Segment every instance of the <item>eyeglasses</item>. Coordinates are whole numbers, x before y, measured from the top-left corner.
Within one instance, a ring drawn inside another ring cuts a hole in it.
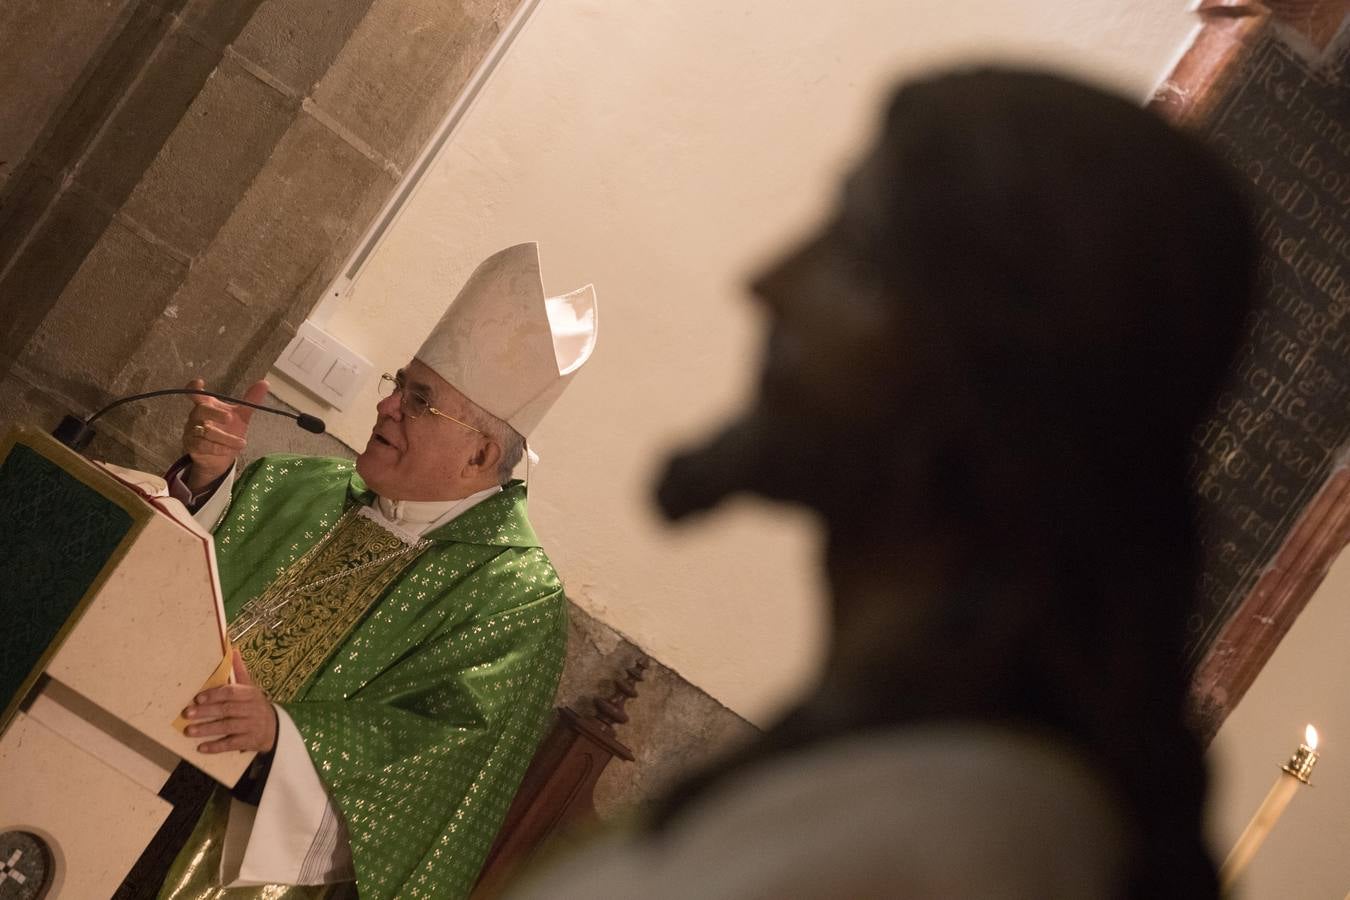
[[[479,434],[485,434],[482,430],[461,420],[449,415],[430,405],[430,398],[407,387],[402,370],[396,375],[382,374],[376,390],[383,399],[395,393],[399,394],[401,412],[409,418],[417,418],[426,413],[452,421]]]

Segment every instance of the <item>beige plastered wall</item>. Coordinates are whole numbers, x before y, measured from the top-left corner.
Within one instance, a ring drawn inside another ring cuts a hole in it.
[[[1245,696],[1223,725],[1210,750],[1213,791],[1210,826],[1216,857],[1222,861],[1262,803],[1286,762],[1302,741],[1306,723],[1320,730],[1319,758],[1308,785],[1300,788],[1243,875],[1233,895],[1238,900],[1286,900],[1290,898],[1325,898],[1339,900],[1350,892],[1350,751],[1350,705],[1346,698],[1350,675],[1350,549],[1346,549],[1339,558]]]
[[[1023,61],[1075,71],[1143,100],[1187,41],[1194,22],[1179,0],[986,0],[936,4],[890,0],[642,0],[543,0],[346,297],[322,303],[312,317],[383,370],[407,361],[478,260],[501,247],[527,239],[541,242],[546,289],[555,294],[594,281],[601,305],[597,355],[531,439],[544,460],[531,475],[531,513],[573,599],[732,709],[759,724],[766,724],[819,669],[826,623],[813,528],[800,514],[745,501],[691,527],[671,530],[658,520],[650,500],[652,480],[669,448],[702,434],[736,407],[750,388],[758,349],[758,315],[742,291],[745,276],[829,209],[839,174],[869,133],[885,89],[898,77],[935,65],[980,58]],[[274,390],[286,400],[326,416],[335,435],[359,450],[369,433],[374,382],[346,415],[326,409],[274,374]]]

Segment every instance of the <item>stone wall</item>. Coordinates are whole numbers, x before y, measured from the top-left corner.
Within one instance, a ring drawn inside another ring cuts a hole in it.
[[[611,817],[630,807],[643,805],[662,795],[669,787],[758,736],[758,729],[659,661],[651,660],[642,681],[636,685],[639,694],[624,705],[630,720],[615,727],[616,737],[632,750],[637,759],[631,763],[616,758],[610,762],[595,788],[595,806],[602,819]],[[620,677],[644,652],[610,627],[572,603],[570,610],[567,664],[556,701],[584,715],[594,714],[593,698],[613,696],[613,678]]]
[[[115,395],[185,383],[190,372],[221,390],[239,390],[267,371],[422,148],[518,5],[515,0],[68,0],[13,0],[0,13],[0,190],[0,419],[53,423],[65,412],[87,413]],[[146,405],[111,414],[94,449],[103,456],[154,467],[174,455],[180,410]]]

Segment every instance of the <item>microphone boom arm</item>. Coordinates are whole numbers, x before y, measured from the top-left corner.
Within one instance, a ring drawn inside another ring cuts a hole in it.
[[[151,391],[120,398],[108,404],[83,420],[68,414],[53,432],[53,436],[72,449],[82,450],[96,434],[91,426],[94,421],[116,407],[134,401],[168,395],[201,395],[293,419],[302,428],[314,434],[323,434],[327,428],[322,419],[305,413],[295,413],[270,407],[211,391],[191,388],[176,388]]]

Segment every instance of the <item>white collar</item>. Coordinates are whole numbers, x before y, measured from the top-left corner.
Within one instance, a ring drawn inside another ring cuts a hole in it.
[[[500,492],[503,488],[495,485],[461,499],[437,501],[400,501],[377,496],[373,505],[365,508],[361,513],[409,543],[415,543],[425,534],[451,521],[479,503]]]

